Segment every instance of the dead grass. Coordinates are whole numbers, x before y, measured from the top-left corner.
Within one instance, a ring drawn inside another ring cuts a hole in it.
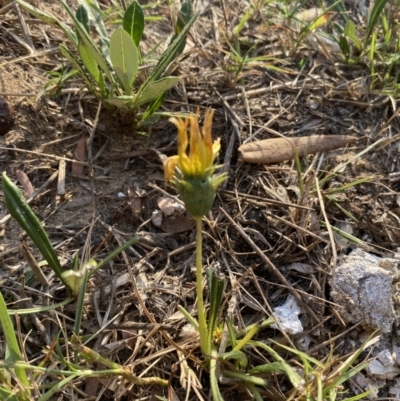
[[[294,50],[289,27],[276,15],[271,20],[259,2],[237,40],[244,54],[252,43],[250,57],[269,56],[271,61],[245,64],[239,75],[227,43],[246,8],[246,2],[233,0],[228,2],[211,1],[192,30],[187,50],[172,71],[184,77],[180,85],[172,89],[162,109],[167,112],[193,111],[197,108],[215,108],[214,136],[222,138],[224,169],[230,173],[228,183],[218,194],[215,204],[204,225],[204,264],[218,269],[228,279],[221,315],[231,317],[238,328],[263,320],[292,293],[302,309],[303,333],[290,337],[270,328],[260,332],[259,337],[298,347],[309,342],[307,353],[322,361],[333,348],[337,359],[345,356],[364,340],[362,327],[348,327],[340,317],[340,310],[330,301],[329,282],[335,261],[353,246],[346,242],[342,247],[332,242],[332,233],[319,223],[337,226],[348,220],[355,236],[367,242],[377,255],[394,254],[400,241],[397,180],[390,175],[399,170],[396,140],[400,131],[396,99],[368,91],[368,70],[364,65],[350,66],[305,44]],[[178,304],[195,312],[194,231],[182,218],[163,225],[164,232],[150,223],[159,198],[164,195],[161,157],[175,153],[175,128],[164,119],[139,136],[120,115],[102,110],[96,118],[97,102],[83,90],[82,81],[72,81],[52,100],[42,94],[47,72],[61,68],[61,59],[56,46],[64,40],[62,34],[24,15],[34,49],[30,48],[13,7],[0,9],[0,91],[15,108],[16,123],[13,130],[0,139],[0,168],[14,179],[16,169],[25,171],[35,188],[43,187],[30,202],[57,250],[63,266],[69,266],[75,254],[99,260],[135,234],[140,240],[94,276],[88,283],[81,334],[83,343],[107,358],[130,368],[135,375],[156,376],[168,380],[168,387],[139,386],[120,378],[92,378],[68,384],[57,399],[155,400],[157,396],[183,400],[208,399],[208,380],[202,366],[196,337],[182,337],[185,321],[177,311]],[[12,220],[5,222],[6,208],[0,191],[1,247],[0,283],[11,310],[62,301],[68,295],[50,275],[51,286],[47,294],[28,269],[17,247],[23,235]],[[273,166],[244,164],[238,158],[237,146],[256,140],[276,137],[276,132],[289,137],[318,134],[353,135],[359,139],[357,146],[300,160],[304,185],[302,192],[294,162],[290,161]],[[15,323],[27,361],[34,365],[59,366],[54,340],[61,331],[61,338],[71,338],[76,306],[73,302],[59,311],[21,316]],[[344,173],[338,174],[317,190],[315,180],[384,136],[390,140],[350,164]],[[285,376],[274,376],[261,392],[265,400],[286,400],[292,390]],[[89,138],[85,175],[73,178],[68,169],[80,137]],[[144,42],[157,42],[171,22],[167,5],[163,4],[148,11],[166,18],[153,25]],[[325,196],[330,190],[368,176],[373,180],[337,194],[341,205],[358,220],[352,222]],[[220,386],[225,400],[251,399],[239,383],[229,382]],[[64,196],[57,195],[56,178],[60,160],[68,161]],[[268,355],[249,350],[250,365],[268,362]],[[67,22],[66,14],[52,1],[40,3]],[[73,350],[66,343],[60,346],[66,359],[73,360]],[[305,272],[292,266],[295,262],[307,265]],[[92,363],[93,370],[102,368],[98,362]],[[55,379],[48,377],[41,384],[50,383]],[[0,347],[0,360],[4,357],[4,347]],[[380,393],[387,397],[387,387]],[[176,195],[171,187],[167,192]]]

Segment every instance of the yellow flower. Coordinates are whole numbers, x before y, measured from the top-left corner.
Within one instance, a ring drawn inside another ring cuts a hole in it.
[[[210,209],[212,205],[217,187],[227,178],[226,174],[213,175],[217,166],[214,163],[220,149],[220,144],[219,140],[212,142],[212,132],[211,134],[213,111],[207,110],[205,117],[205,122],[201,133],[198,122],[198,114],[191,116],[184,121],[180,118],[171,118],[170,121],[178,128],[178,154],[167,159],[164,163],[165,180],[167,182],[171,181],[178,190],[185,203],[186,208],[193,217],[200,217],[206,214]],[[187,154],[188,140],[187,130],[188,126],[190,130],[190,147],[189,154]]]

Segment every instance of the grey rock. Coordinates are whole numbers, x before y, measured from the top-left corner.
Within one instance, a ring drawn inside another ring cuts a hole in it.
[[[394,307],[392,301],[391,290],[393,278],[390,271],[379,266],[385,264],[384,259],[372,255],[360,249],[356,249],[343,259],[342,263],[336,267],[331,283],[332,289],[331,294],[334,302],[342,307],[339,312],[344,319],[348,322],[355,323],[361,320],[364,326],[371,329],[378,329],[385,333],[391,332],[392,327],[395,317]]]

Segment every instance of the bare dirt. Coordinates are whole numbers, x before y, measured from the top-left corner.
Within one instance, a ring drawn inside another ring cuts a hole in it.
[[[271,55],[271,62],[248,64],[235,79],[235,63],[221,34],[225,21],[219,2],[212,2],[201,16],[193,31],[186,53],[174,68],[174,73],[183,76],[182,83],[171,90],[163,107],[164,112],[216,109],[212,135],[221,138],[223,147],[219,161],[230,174],[226,185],[218,192],[213,209],[204,224],[204,264],[215,268],[227,278],[224,315],[230,314],[238,327],[264,319],[287,298],[290,291],[261,256],[257,249],[281,272],[301,298],[303,332],[291,339],[296,345],[304,338],[311,340],[307,352],[322,360],[335,347],[338,359],[362,344],[366,328],[358,326],[353,329],[341,319],[339,308],[331,302],[329,281],[332,273],[332,262],[355,247],[353,243],[337,239],[335,256],[314,182],[315,175],[322,179],[340,163],[346,162],[381,138],[389,139],[348,164],[344,172],[328,180],[320,190],[328,220],[333,227],[344,228],[362,242],[365,249],[379,256],[396,256],[400,245],[400,210],[398,186],[399,156],[397,140],[400,129],[396,100],[368,88],[368,75],[365,66],[349,66],[305,45],[283,58],[282,47],[288,49],[287,28],[278,23],[268,26],[262,23],[264,17],[255,14],[243,32],[245,39],[257,43],[250,55]],[[188,308],[195,306],[194,239],[193,221],[181,215],[156,227],[150,220],[159,200],[167,194],[178,196],[172,187],[164,188],[162,159],[176,152],[176,128],[165,118],[146,130],[135,131],[129,119],[102,107],[97,120],[98,103],[84,88],[80,79],[74,79],[51,98],[43,90],[51,72],[62,68],[62,60],[57,47],[64,39],[60,31],[47,27],[24,13],[34,48],[30,50],[14,9],[2,12],[0,8],[0,94],[13,108],[15,122],[11,130],[0,138],[0,168],[16,183],[16,170],[23,170],[36,190],[56,174],[32,200],[31,205],[43,224],[65,268],[69,268],[75,255],[100,260],[132,236],[140,240],[94,276],[89,285],[82,334],[93,334],[103,328],[102,334],[88,345],[105,353],[108,345],[108,357],[122,364],[132,364],[137,375],[148,368],[150,373],[171,380],[170,386],[182,400],[186,392],[180,379],[178,354],[151,323],[173,325],[164,331],[176,343],[181,344],[181,330],[186,322],[177,313],[178,304]],[[311,155],[300,160],[309,197],[301,198],[297,173],[293,160],[274,165],[252,165],[239,161],[237,148],[242,143],[276,136],[275,132],[290,137],[320,134],[346,134],[358,137],[356,145],[319,155]],[[41,304],[40,283],[30,280],[23,291],[20,285],[29,274],[26,262],[18,248],[24,234],[13,220],[3,221],[7,214],[3,193],[0,188],[0,286],[11,308],[26,307],[19,299],[30,298],[34,304]],[[95,381],[94,390],[84,383],[77,385],[93,397],[105,390],[100,399],[155,399],[155,394],[167,396],[167,390],[134,386],[117,387],[109,382]],[[22,323],[27,359],[41,358],[43,335],[26,318]],[[145,40],[148,47],[171,26],[168,7],[160,6],[147,12],[165,16],[164,22],[151,24]],[[289,384],[278,375],[262,393],[266,400],[286,400]],[[81,138],[87,139],[86,165],[81,176],[71,175],[71,160],[76,160],[75,150]],[[235,384],[220,385],[226,399],[249,399],[247,393]],[[67,295],[49,270],[44,268],[52,283],[51,295],[56,303]],[[66,161],[65,193],[61,195],[57,189],[61,159]],[[62,312],[66,330],[71,332],[75,305],[70,305]],[[238,23],[239,7],[227,7],[229,31]],[[365,178],[370,180],[336,193],[336,203],[328,198],[332,190]],[[68,21],[66,14],[49,0],[40,5]],[[293,261],[311,265],[311,274],[287,268]],[[279,330],[261,331],[260,339],[272,338],[285,342]],[[52,314],[48,337],[53,339],[61,327]],[[252,363],[265,363],[266,355],[250,354]],[[379,396],[388,397],[390,382],[386,382]],[[144,328],[129,328],[130,322],[145,323]],[[203,398],[208,394],[207,380],[203,375]],[[200,356],[195,349],[195,361],[188,361],[198,374],[196,358]],[[397,344],[398,327],[393,327],[392,340]],[[38,251],[31,245],[31,252],[40,260]],[[100,288],[100,300],[91,301]],[[106,327],[113,318],[113,331]],[[192,391],[189,399],[199,399]],[[71,399],[66,393],[58,399]],[[357,391],[354,382],[348,388]]]

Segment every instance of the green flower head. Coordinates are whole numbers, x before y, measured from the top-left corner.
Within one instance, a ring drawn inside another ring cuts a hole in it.
[[[213,111],[207,110],[205,117],[205,122],[202,131],[200,131],[198,121],[198,113],[189,117],[185,120],[178,118],[171,118],[170,121],[178,128],[178,155],[170,157],[164,162],[165,182],[171,181],[173,185],[177,188],[185,204],[187,211],[194,217],[202,217],[211,209],[215,195],[216,189],[228,178],[226,173],[218,174],[214,174],[217,167],[214,162],[219,153],[220,147],[219,139],[213,142],[211,134]],[[188,139],[187,130],[189,126],[190,132],[190,150],[187,155]]]

